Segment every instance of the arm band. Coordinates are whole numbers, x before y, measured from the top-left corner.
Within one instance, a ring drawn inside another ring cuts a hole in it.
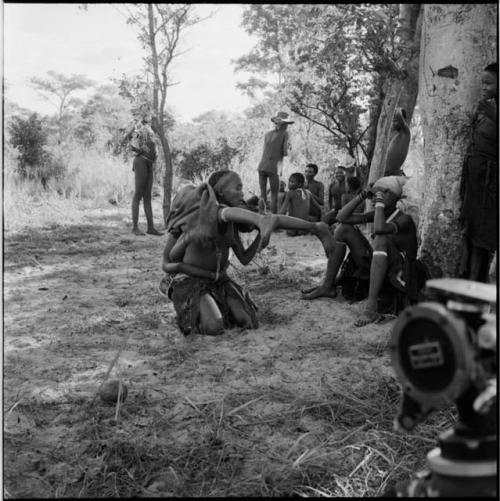
[[[226,207],[225,207],[221,209],[220,214],[220,218],[223,222],[227,223],[228,221],[225,216],[225,210],[228,208]]]
[[[385,204],[382,202],[376,202],[375,204],[375,208],[376,208],[380,207],[385,208]]]

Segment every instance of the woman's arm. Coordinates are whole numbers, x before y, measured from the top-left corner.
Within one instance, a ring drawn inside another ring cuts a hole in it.
[[[244,249],[239,232],[235,229],[233,229],[233,236],[231,244],[231,247],[235,255],[241,263],[241,264],[246,265],[253,259],[258,250],[261,240],[260,232],[254,240],[247,249]]]

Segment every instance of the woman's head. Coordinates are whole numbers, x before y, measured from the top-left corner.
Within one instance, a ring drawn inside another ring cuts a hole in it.
[[[482,98],[487,99],[496,98],[498,91],[498,63],[492,63],[487,66],[483,71],[481,82],[482,86]]]
[[[226,169],[225,169],[214,172],[208,179],[208,183],[214,190],[218,201],[233,207],[246,207],[246,204],[244,200],[242,188],[242,182],[240,176],[236,173]]]

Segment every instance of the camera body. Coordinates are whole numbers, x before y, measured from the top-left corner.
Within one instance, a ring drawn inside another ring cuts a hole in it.
[[[429,452],[426,462],[430,470],[413,485],[425,491],[413,492],[415,496],[460,496],[468,495],[495,496],[497,488],[497,422],[496,401],[497,361],[496,286],[459,279],[437,279],[426,281],[426,292],[429,300],[407,308],[400,314],[393,328],[390,346],[393,367],[402,386],[402,402],[393,426],[399,431],[410,431],[432,411],[447,406],[456,405],[459,420],[454,427],[440,435],[438,447]]]

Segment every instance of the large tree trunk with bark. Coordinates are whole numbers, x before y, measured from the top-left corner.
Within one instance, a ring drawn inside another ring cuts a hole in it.
[[[456,276],[459,262],[461,241],[458,217],[460,208],[459,189],[463,158],[470,139],[472,118],[480,98],[480,86],[482,71],[487,64],[496,61],[497,33],[497,4],[425,4],[421,45],[419,85],[419,106],[421,115],[424,144],[424,168],[425,192],[421,199],[419,233],[420,244],[419,253],[433,276]]]
[[[418,63],[420,43],[420,18],[421,4],[400,4],[397,34],[399,56],[397,66],[390,70],[385,85],[385,96],[377,126],[376,144],[370,168],[368,182],[374,182],[382,176],[385,166],[388,146],[391,138],[392,121],[396,107],[402,107],[406,110],[408,123],[411,119],[418,94]]]

